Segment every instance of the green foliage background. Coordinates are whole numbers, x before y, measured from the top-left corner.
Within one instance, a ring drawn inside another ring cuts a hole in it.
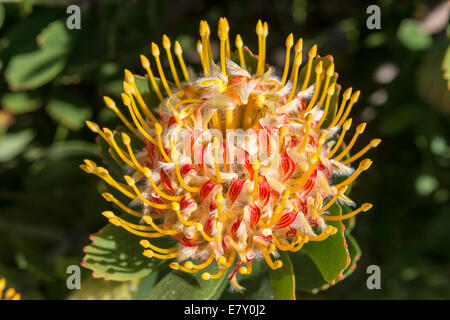
[[[362,257],[354,274],[341,283],[316,295],[296,294],[298,299],[419,299],[450,299],[450,206],[449,202],[450,160],[449,135],[450,94],[443,76],[450,73],[449,58],[444,73],[442,62],[449,43],[444,27],[430,35],[420,22],[443,1],[355,1],[315,1],[299,0],[228,2],[189,0],[163,1],[125,0],[71,1],[0,1],[0,257],[0,273],[28,299],[66,299],[70,293],[66,286],[66,266],[80,263],[90,235],[106,224],[100,213],[109,207],[98,192],[104,188],[96,179],[83,173],[78,166],[85,157],[99,161],[99,146],[95,144],[94,136],[83,124],[88,118],[111,128],[118,124],[112,112],[103,106],[102,95],[120,95],[124,67],[143,75],[139,62],[139,53],[149,54],[150,41],[161,43],[162,33],[182,43],[187,61],[199,67],[194,47],[200,19],[208,20],[214,31],[219,17],[228,16],[232,34],[240,33],[246,45],[253,49],[258,48],[254,27],[259,17],[269,22],[268,58],[274,65],[283,66],[284,38],[291,32],[304,39],[304,48],[317,42],[320,55],[333,54],[341,86],[360,89],[363,93],[352,115],[357,122],[369,122],[367,130],[359,140],[356,149],[376,137],[383,138],[382,144],[369,154],[375,165],[358,180],[351,194],[357,203],[372,202],[375,206],[370,212],[361,214],[352,233],[362,249]],[[65,27],[66,7],[73,2],[82,8],[81,30],[69,30]],[[371,264],[380,265],[382,276],[382,290],[368,290],[366,268]],[[366,9],[372,3],[381,7],[381,30],[368,30]],[[129,288],[134,283],[121,283],[116,288],[109,282],[101,297],[129,298]],[[87,287],[98,288],[99,280],[92,279],[89,270],[82,269]],[[145,279],[153,284],[157,279]],[[389,80],[389,71],[395,76]]]

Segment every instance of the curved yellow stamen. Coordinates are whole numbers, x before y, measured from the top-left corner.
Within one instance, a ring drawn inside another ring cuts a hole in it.
[[[128,176],[124,176],[129,186],[131,186],[135,192],[138,197],[146,204],[154,208],[159,209],[168,209],[170,208],[169,204],[164,204],[154,203],[145,198],[136,186],[135,183],[134,179]]]
[[[170,263],[169,267],[174,270],[180,270],[184,272],[194,274],[202,270],[193,269],[189,269],[175,262],[171,262],[173,263]]]
[[[325,98],[326,97],[329,86],[329,83],[331,78],[334,74],[334,64],[332,63],[328,68],[326,72],[326,76],[325,85],[324,85],[322,94],[319,100],[319,105],[322,105]]]
[[[226,56],[229,60],[231,57],[231,51],[230,46],[229,31],[230,29],[227,18],[224,17],[223,19],[225,23],[226,39]]]
[[[161,248],[157,246],[144,239],[139,242],[142,247],[146,249],[150,249],[149,248],[160,253],[165,254],[173,253],[177,251],[178,251],[178,247],[168,248]]]
[[[297,252],[301,250],[304,244],[309,242],[309,236],[305,235],[304,234],[301,238],[300,236],[298,240],[295,244],[290,251],[293,252]]]
[[[132,100],[127,94],[123,93],[121,95],[124,105],[128,107],[130,115],[132,116],[133,121],[141,134],[149,141],[153,144],[157,146],[157,143],[155,139],[148,134],[146,130],[142,127],[139,121],[136,117],[134,110],[133,112]]]
[[[358,101],[360,95],[360,91],[356,91],[351,97],[350,99],[350,103],[349,103],[345,112],[341,119],[339,120],[338,125],[339,126],[341,126],[347,118],[351,110],[353,105]]]
[[[252,261],[249,261],[247,262],[245,268],[244,266],[239,269],[239,272],[242,274],[250,275],[252,272]]]
[[[216,199],[218,214],[218,218],[220,222],[221,222],[225,221],[226,217],[224,217],[223,212],[224,205],[224,201],[222,193],[218,192],[216,195]]]
[[[281,260],[276,260],[274,263],[272,260],[269,252],[265,246],[259,243],[257,243],[262,252],[266,262],[272,270],[275,270],[280,268],[284,265],[283,264]]]
[[[168,254],[166,255],[157,253],[149,249],[148,249],[143,252],[143,255],[149,258],[151,258],[155,257],[162,260],[168,260],[176,258],[178,255],[178,253],[174,253]]]
[[[106,96],[104,96],[103,99],[107,107],[115,112],[120,119],[131,132],[135,135],[139,137],[137,132],[136,130],[117,107],[115,103],[110,97]]]
[[[235,46],[237,47],[239,56],[240,62],[241,67],[245,68],[246,66],[246,65],[243,52],[243,42],[241,36],[238,34],[237,34],[235,42]]]
[[[201,188],[196,187],[192,187],[188,185],[185,183],[180,171],[178,163],[175,162],[175,169],[176,175],[181,186],[185,189],[190,192],[196,193],[200,192],[200,190]]]
[[[151,185],[155,192],[156,192],[163,198],[170,201],[179,201],[183,198],[180,196],[172,196],[165,193],[156,185],[152,177],[152,172],[149,168],[145,167],[143,170],[144,175],[147,177]]]
[[[190,261],[187,261],[184,265],[184,267],[188,269],[192,269],[201,270],[209,266],[214,260],[214,254],[210,254],[208,258],[204,261],[201,263],[197,265]]]
[[[262,20],[258,20],[256,27],[256,32],[258,39],[258,58],[256,74],[261,74],[261,67],[263,56],[263,43],[262,45],[263,39],[263,31],[264,33],[263,25],[261,21]]]
[[[307,70],[306,75],[303,83],[301,89],[301,91],[305,90],[309,82],[310,77],[312,68],[312,63],[317,53],[317,45],[314,45],[310,50],[308,53],[309,59],[308,57]]]
[[[175,54],[177,57],[182,71],[185,79],[187,81],[189,81],[189,76],[182,54],[182,48],[179,42],[177,41],[176,41],[174,46],[174,50]]]
[[[219,267],[219,271],[216,274],[212,275],[210,273],[206,272],[203,273],[201,277],[202,277],[203,280],[217,279],[221,277],[223,274],[225,270],[226,269],[222,267]]]
[[[198,219],[194,221],[189,221],[184,218],[180,211],[180,206],[178,202],[172,202],[172,208],[175,212],[177,216],[179,221],[184,225],[187,226],[191,226],[198,221]]]
[[[124,81],[123,83],[124,93],[127,94],[130,100],[131,105],[135,114],[141,125],[147,129],[150,129],[150,127],[147,123],[147,122],[143,117],[138,108],[134,99],[134,92],[135,92],[133,88],[129,83]]]
[[[145,69],[150,80],[152,86],[158,97],[161,102],[162,100],[163,102],[164,98],[160,90],[153,73],[150,66],[150,63],[147,57],[143,55],[140,55],[141,64],[144,69]]]
[[[360,123],[362,124],[358,125],[355,131],[355,133],[350,142],[342,152],[333,159],[337,161],[338,161],[342,159],[351,149],[355,143],[359,135],[362,134],[365,129],[366,125],[366,123]]]
[[[328,225],[322,233],[316,236],[309,236],[309,240],[314,242],[326,240],[329,236],[334,234],[337,232],[337,228],[333,227],[335,226]]]
[[[331,216],[323,215],[324,220],[329,221],[338,221],[348,219],[356,215],[361,212],[365,212],[371,209],[372,208],[372,204],[368,203],[365,203],[359,208],[347,214],[339,216]]]
[[[359,163],[358,167],[352,175],[342,182],[334,186],[338,189],[344,186],[348,185],[354,181],[362,172],[366,170],[372,165],[372,161],[369,159],[364,159]]]
[[[105,200],[109,202],[113,202],[115,204],[121,209],[127,213],[136,217],[142,218],[143,214],[140,212],[133,210],[126,206],[118,200],[110,193],[105,192],[101,194],[105,199]]]
[[[131,193],[131,190],[127,190],[127,188],[123,185],[117,182],[110,176],[108,170],[104,169],[106,168],[98,167],[97,169],[96,175],[103,179],[106,182],[121,192],[126,196],[133,200],[137,197],[136,196],[135,194]]]
[[[160,51],[158,45],[152,42],[151,47],[152,54],[154,57],[156,61],[157,67],[160,77],[162,83],[168,95],[171,96],[172,94],[165,76],[164,71],[161,64],[160,57]]]
[[[149,119],[153,122],[157,121],[155,117],[150,110],[144,100],[139,91],[135,82],[133,74],[128,70],[125,70],[125,76],[126,82],[128,82],[131,86],[131,94],[133,94],[136,98],[138,103],[145,114]]]
[[[206,24],[205,25],[206,21],[201,21],[200,23],[200,27],[199,32],[201,37],[202,49],[202,59],[204,63],[204,66],[205,76],[208,76],[210,72],[210,59],[208,51],[207,36],[207,30],[208,28]]]
[[[352,119],[349,119],[344,123],[342,131],[338,139],[338,140],[331,151],[326,155],[327,158],[331,158],[337,151],[342,143],[343,140],[346,133],[349,129],[351,125],[352,121]]]
[[[331,128],[335,126],[339,120],[345,108],[345,105],[347,101],[351,98],[352,89],[351,87],[347,89],[343,94],[342,100],[336,115],[335,117],[328,127],[329,128]]]
[[[219,19],[218,30],[218,35],[220,42],[220,54],[221,70],[223,75],[225,76],[227,75],[226,70],[226,66],[225,62],[226,56],[226,40],[228,36],[226,28],[226,23],[223,17]]]
[[[327,115],[331,98],[334,94],[335,90],[335,84],[337,83],[332,83],[327,91],[327,97],[324,109],[323,108],[323,113],[320,120],[316,126],[317,128],[321,128],[321,127],[325,120]]]
[[[346,165],[358,159],[362,156],[368,151],[372,148],[374,148],[378,146],[381,142],[381,139],[373,139],[369,144],[357,153],[355,154],[349,158],[343,161],[341,162]]]
[[[319,96],[320,91],[321,87],[321,81],[322,83],[321,77],[323,70],[323,65],[321,60],[316,66],[315,69],[315,73],[316,75],[314,92],[313,96],[304,112],[306,113],[307,112],[311,110],[315,105]]]
[[[146,215],[143,218],[144,222],[150,225],[154,228],[154,230],[162,234],[169,235],[173,235],[178,234],[182,231],[178,229],[173,229],[169,230],[163,229],[159,226],[153,222],[153,220],[150,216]]]
[[[105,135],[112,144],[114,149],[119,156],[125,163],[131,167],[136,169],[136,167],[134,163],[127,157],[125,155],[122,150],[117,144],[115,140],[114,135],[108,128],[103,128]]]
[[[204,239],[209,242],[216,242],[216,239],[207,235],[203,228],[203,224],[200,223],[200,222],[196,222],[195,225],[196,230],[200,232]]]
[[[138,231],[131,228],[125,224],[121,224],[119,220],[115,219],[110,219],[109,222],[116,226],[121,227],[131,233],[141,237],[148,238],[160,238],[165,236],[166,235],[156,232],[148,232]]]
[[[217,137],[215,137],[213,138],[214,156],[214,168],[216,176],[218,183],[222,183],[226,181],[222,179],[221,176],[219,168],[219,156],[220,142]]]
[[[134,224],[127,221],[117,216],[111,211],[106,211],[102,212],[103,217],[104,216],[109,220],[116,219],[121,224],[127,225],[129,227],[136,230],[143,231],[156,231],[150,226],[146,226]],[[114,224],[117,225],[117,222]]]
[[[287,100],[287,102],[293,101],[292,100],[296,91],[298,79],[298,71],[300,66],[302,62],[302,55],[301,53],[297,55],[296,54],[293,67],[292,72],[294,75],[293,79],[293,83],[290,94]]]
[[[294,49],[294,53],[295,53],[294,57],[294,61],[300,55],[302,55],[303,45],[303,39],[301,38],[299,38],[296,43]],[[291,72],[290,77],[290,81],[293,82],[294,82],[294,74],[295,76],[294,68]]]
[[[165,35],[163,35],[163,46],[166,52],[168,58],[169,64],[171,71],[173,77],[177,87],[178,87],[179,90],[181,90],[181,84],[178,76],[177,71],[174,64],[173,59],[171,52],[171,43],[169,38]]]
[[[312,115],[310,112],[306,117],[304,126],[306,126],[304,135],[302,136],[302,140],[296,152],[296,153],[300,155],[305,149],[308,141],[309,141],[309,134],[311,129],[312,119],[313,121]]]
[[[336,194],[327,202],[327,204],[320,208],[317,212],[317,214],[319,214],[329,209],[342,194],[346,191],[347,187],[345,186],[338,190],[337,190]]]
[[[290,52],[294,42],[293,36],[292,32],[287,38],[285,44],[286,45],[285,62],[284,70],[281,83],[282,83],[283,87],[286,82],[289,70],[290,62]]]
[[[157,136],[158,146],[161,153],[166,161],[170,163],[172,162],[172,160],[167,154],[165,150],[163,145],[161,136],[162,132],[162,128],[160,124],[159,123],[155,123],[155,132]]]
[[[317,166],[319,162],[317,154],[314,154],[310,161],[308,170],[304,172],[301,176],[301,177],[291,181],[291,185],[295,185],[296,186],[290,189],[291,193],[295,193],[301,190],[307,182],[309,178]]]
[[[258,195],[259,187],[258,188],[259,176],[260,163],[256,158],[256,163],[252,164],[253,172],[253,181],[252,198],[255,200]]]

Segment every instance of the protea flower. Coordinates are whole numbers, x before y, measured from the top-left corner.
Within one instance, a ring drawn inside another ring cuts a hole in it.
[[[21,294],[17,292],[16,292],[14,288],[11,288],[7,289],[4,293],[4,291],[6,288],[6,279],[4,278],[0,278],[0,300],[20,300],[21,298]]]
[[[196,274],[214,262],[218,267],[217,274],[201,273],[204,280],[219,278],[231,267],[228,277],[233,288],[240,290],[236,274],[251,274],[253,261],[264,259],[271,269],[281,268],[282,262],[277,259],[278,251],[298,252],[307,241],[323,241],[337,232],[336,228],[326,223],[330,220],[344,220],[373,207],[368,202],[346,215],[330,216],[327,211],[336,201],[352,204],[351,200],[344,194],[349,185],[373,163],[365,158],[353,169],[351,165],[381,141],[377,138],[353,155],[349,154],[358,136],[364,131],[366,123],[359,124],[348,145],[343,141],[352,124],[349,115],[361,92],[347,89],[338,104],[339,88],[332,58],[318,56],[316,44],[309,51],[306,66],[299,72],[302,61],[302,38],[294,44],[293,33],[287,37],[285,67],[280,79],[273,68],[265,63],[268,25],[258,20],[256,28],[259,46],[257,56],[244,46],[240,35],[236,36],[236,52],[231,52],[228,21],[221,17],[218,26],[220,57],[215,63],[210,44],[210,29],[206,21],[200,22],[200,37],[197,46],[204,73],[197,75],[185,66],[180,44],[176,41],[173,48],[185,81],[177,73],[168,36],[164,35],[162,41],[174,82],[169,82],[161,64],[161,53],[157,44],[151,43],[151,49],[159,79],[155,75],[148,58],[141,55],[141,62],[159,104],[151,105],[151,100],[142,93],[134,75],[126,69],[122,97],[123,106],[119,106],[110,97],[104,97],[105,104],[118,115],[130,132],[113,131],[88,121],[87,126],[109,144],[111,154],[127,173],[121,181],[116,181],[107,170],[86,159],[80,168],[96,175],[131,200],[130,204],[122,203],[110,193],[103,193],[104,198],[118,206],[125,213],[141,218],[141,224],[134,224],[110,211],[102,212],[111,223],[141,237],[143,253],[147,258],[172,260],[170,268]],[[177,242],[172,248],[159,248],[152,239],[169,236]],[[293,65],[290,69],[290,53],[294,46]],[[135,148],[134,141],[139,141],[143,147]],[[251,59],[256,62],[254,67],[248,65]]]

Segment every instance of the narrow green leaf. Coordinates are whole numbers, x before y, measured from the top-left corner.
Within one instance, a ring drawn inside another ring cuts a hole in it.
[[[12,90],[28,90],[37,88],[42,86],[54,79],[65,67],[67,58],[67,48],[54,47],[44,50],[39,50],[14,56],[9,63],[5,72],[6,78]]]
[[[81,107],[71,103],[70,101],[61,100],[57,99],[52,99],[47,105],[46,110],[49,115],[56,121],[73,130],[78,130],[82,128],[85,124],[86,120],[90,119],[92,112],[90,108],[86,107]]]
[[[269,272],[274,299],[279,300],[295,300],[295,278],[293,266],[290,258],[287,252],[279,251],[280,259],[284,265],[280,268]]]
[[[12,159],[24,151],[27,146],[33,139],[35,134],[31,129],[27,129],[16,133],[11,133],[4,135],[0,136],[0,162],[4,162],[8,161]]]
[[[10,93],[5,95],[2,99],[2,107],[12,113],[18,115],[27,113],[32,112],[38,109],[42,104],[41,98],[34,98],[30,97],[27,93],[21,92],[17,93]]]

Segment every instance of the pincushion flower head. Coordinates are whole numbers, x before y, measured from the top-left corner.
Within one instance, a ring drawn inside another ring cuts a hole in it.
[[[116,113],[127,129],[113,131],[88,121],[87,126],[108,144],[110,154],[123,168],[123,179],[114,179],[107,169],[87,159],[80,167],[87,172],[95,174],[130,200],[124,203],[111,193],[102,193],[105,199],[115,204],[125,214],[121,215],[108,211],[102,213],[111,223],[141,237],[144,256],[150,259],[169,259],[171,268],[189,273],[201,272],[201,279],[208,280],[227,276],[233,288],[242,289],[238,281],[238,276],[252,274],[252,263],[263,260],[274,270],[283,266],[278,258],[281,251],[299,252],[307,242],[320,242],[334,235],[338,230],[328,221],[344,220],[372,207],[368,202],[341,216],[329,215],[329,208],[336,202],[355,205],[345,194],[349,185],[372,164],[372,160],[362,158],[367,151],[380,143],[379,139],[372,140],[368,145],[350,156],[350,151],[367,124],[362,123],[352,130],[352,119],[348,117],[361,92],[350,89],[344,91],[339,102],[339,87],[332,57],[318,57],[316,45],[309,49],[307,61],[302,69],[303,46],[302,39],[295,41],[292,33],[287,38],[284,70],[279,74],[266,63],[266,40],[268,36],[268,25],[259,21],[256,26],[258,41],[258,54],[253,56],[238,34],[235,39],[236,52],[231,50],[229,25],[224,17],[218,23],[219,57],[213,57],[210,40],[211,29],[205,20],[200,23],[200,39],[196,45],[203,69],[200,75],[185,66],[181,45],[177,41],[173,46],[167,36],[163,35],[162,44],[170,69],[171,83],[162,67],[162,51],[156,43],[151,44],[152,62],[141,54],[141,63],[146,72],[146,79],[139,77],[126,70],[120,105],[108,97],[104,97],[105,104]],[[153,240],[167,236],[174,240],[172,247],[158,247]],[[215,263],[217,272],[212,274],[202,270]],[[126,215],[140,217],[140,223],[130,223]],[[346,145],[344,137],[353,131],[350,141]],[[181,73],[177,71],[173,51]]]

